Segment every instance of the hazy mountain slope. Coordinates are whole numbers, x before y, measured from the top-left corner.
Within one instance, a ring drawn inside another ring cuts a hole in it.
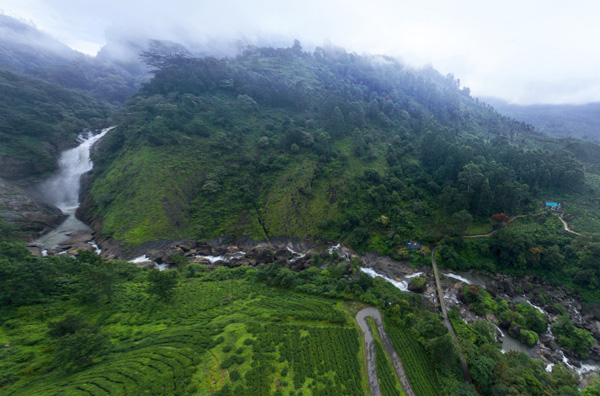
[[[145,45],[127,42],[111,42],[94,58],[73,50],[50,36],[27,24],[5,15],[0,15],[0,66],[16,72],[22,73],[62,85],[67,88],[80,90],[95,98],[118,105],[123,103],[127,97],[136,93],[142,82],[146,81],[148,76],[147,68],[140,62],[139,56]],[[129,52],[124,56],[123,48]]]
[[[97,128],[103,125],[109,113],[106,106],[86,96],[40,80],[0,69],[0,143],[0,177],[12,180],[21,180],[30,177],[38,177],[55,170],[58,156],[61,150],[75,142],[76,135],[86,128]]]
[[[600,142],[600,103],[592,103],[580,105],[530,105],[526,106],[511,104],[495,98],[485,98],[484,100],[494,106],[498,111],[507,116],[532,125],[538,130],[554,137],[571,137],[596,142]]]
[[[344,238],[357,249],[371,246],[385,252],[400,241],[416,238],[433,241],[448,227],[450,215],[466,209],[472,216],[486,218],[494,212],[518,213],[538,191],[556,188],[576,190],[583,184],[583,167],[563,150],[550,153],[523,147],[539,147],[546,139],[523,124],[509,120],[469,97],[451,76],[445,77],[431,69],[414,71],[391,59],[379,57],[360,57],[335,48],[317,49],[314,54],[306,54],[297,43],[292,49],[250,48],[236,59],[156,57],[161,69],[119,116],[118,127],[102,141],[90,195],[82,210],[102,233],[134,246],[152,240],[188,236],[198,238],[224,236],[259,240],[276,237],[319,238]]]

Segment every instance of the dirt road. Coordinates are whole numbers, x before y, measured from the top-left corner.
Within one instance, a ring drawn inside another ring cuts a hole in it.
[[[380,396],[381,394],[376,370],[374,336],[366,318],[373,318],[379,335],[387,354],[392,362],[394,369],[403,388],[406,396],[416,396],[409,382],[399,357],[393,347],[391,341],[384,329],[381,314],[376,308],[367,307],[358,312],[356,316],[356,320],[363,332],[365,343],[367,359],[367,368],[371,393],[372,396]]]

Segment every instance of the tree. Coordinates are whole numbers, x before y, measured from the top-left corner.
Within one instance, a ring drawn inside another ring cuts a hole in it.
[[[102,296],[106,297],[109,302],[112,302],[115,291],[120,278],[116,271],[116,267],[114,262],[101,259],[100,256],[96,255],[92,252],[78,251],[78,262],[81,256],[85,254],[85,256],[92,255],[97,258],[94,262],[87,262],[81,259],[80,270],[81,268],[80,279],[80,291],[88,300],[97,300]]]
[[[341,136],[345,130],[345,121],[342,113],[339,107],[336,106],[333,111],[330,120],[330,126],[334,136]]]
[[[460,210],[462,211],[452,214],[452,226],[454,235],[463,236],[467,231],[472,222],[472,216],[465,210]]]
[[[147,290],[149,293],[154,294],[162,298],[167,301],[170,299],[178,282],[177,277],[177,273],[174,271],[161,271],[154,269],[148,273],[148,278],[149,284]]]
[[[80,369],[93,363],[93,356],[107,346],[109,342],[107,336],[102,333],[98,327],[86,321],[81,317],[70,314],[60,321],[48,324],[51,329],[48,334],[52,337],[56,339],[56,351],[53,359],[56,364],[70,371]]]
[[[478,356],[470,366],[470,373],[473,379],[477,384],[485,393],[493,383],[493,370],[497,362],[489,357],[483,356]]]
[[[142,52],[140,56],[146,64],[159,70],[169,64],[182,59],[191,57],[191,53],[183,46],[177,43],[169,41],[151,40],[148,50]]]
[[[429,352],[438,366],[449,368],[454,367],[458,361],[458,356],[456,353],[451,334],[447,333],[443,335],[429,340],[427,347],[428,352]]]
[[[498,213],[500,214],[495,214],[490,217],[491,220],[497,223],[498,226],[502,226],[509,223],[510,217],[503,213]]]

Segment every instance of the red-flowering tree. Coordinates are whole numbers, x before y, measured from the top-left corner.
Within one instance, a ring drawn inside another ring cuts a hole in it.
[[[500,226],[508,223],[510,219],[507,215],[503,213],[498,213],[500,214],[495,214],[490,217],[492,221],[496,222],[498,226]]]

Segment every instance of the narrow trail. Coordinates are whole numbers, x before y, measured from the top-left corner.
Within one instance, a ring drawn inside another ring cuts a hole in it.
[[[435,259],[435,246],[432,250],[432,256],[431,256],[434,275],[436,283],[436,288],[439,302],[441,307],[444,320],[444,324],[447,328],[452,337],[461,361],[461,366],[463,373],[463,377],[466,382],[471,382],[469,370],[466,360],[464,356],[459,349],[459,342],[456,334],[448,318],[447,313],[443,292]]]
[[[381,391],[379,385],[376,368],[374,336],[372,330],[367,321],[367,318],[373,318],[379,335],[385,349],[392,363],[397,376],[402,386],[406,396],[416,396],[409,382],[401,362],[401,360],[396,352],[393,348],[391,341],[384,329],[381,314],[377,309],[371,307],[367,307],[358,312],[356,316],[356,320],[360,327],[363,333],[365,344],[367,359],[367,368],[369,384],[372,396],[381,396]]]
[[[562,213],[558,214],[556,213],[552,213],[557,216],[563,224],[564,230],[567,232],[580,236],[581,234],[569,228],[568,223],[563,219],[563,215]],[[497,232],[499,230],[494,230],[486,234],[465,235],[464,238],[475,238],[486,237],[491,236]],[[522,214],[521,215],[517,215],[509,219],[509,223],[513,221],[513,220],[517,218],[529,216],[530,215],[526,215]],[[536,215],[541,215],[539,214],[533,214]]]
[[[465,235],[464,238],[473,238],[486,237],[491,236],[497,232],[499,230],[494,230],[487,233],[483,234]],[[529,215],[521,214],[520,214],[512,217],[508,220],[508,223],[510,223],[514,220],[521,217],[525,217]]]
[[[563,219],[563,215],[562,213],[556,216],[561,220],[562,224],[563,222],[564,230],[567,232],[580,236],[581,234],[570,229],[567,222]]]

